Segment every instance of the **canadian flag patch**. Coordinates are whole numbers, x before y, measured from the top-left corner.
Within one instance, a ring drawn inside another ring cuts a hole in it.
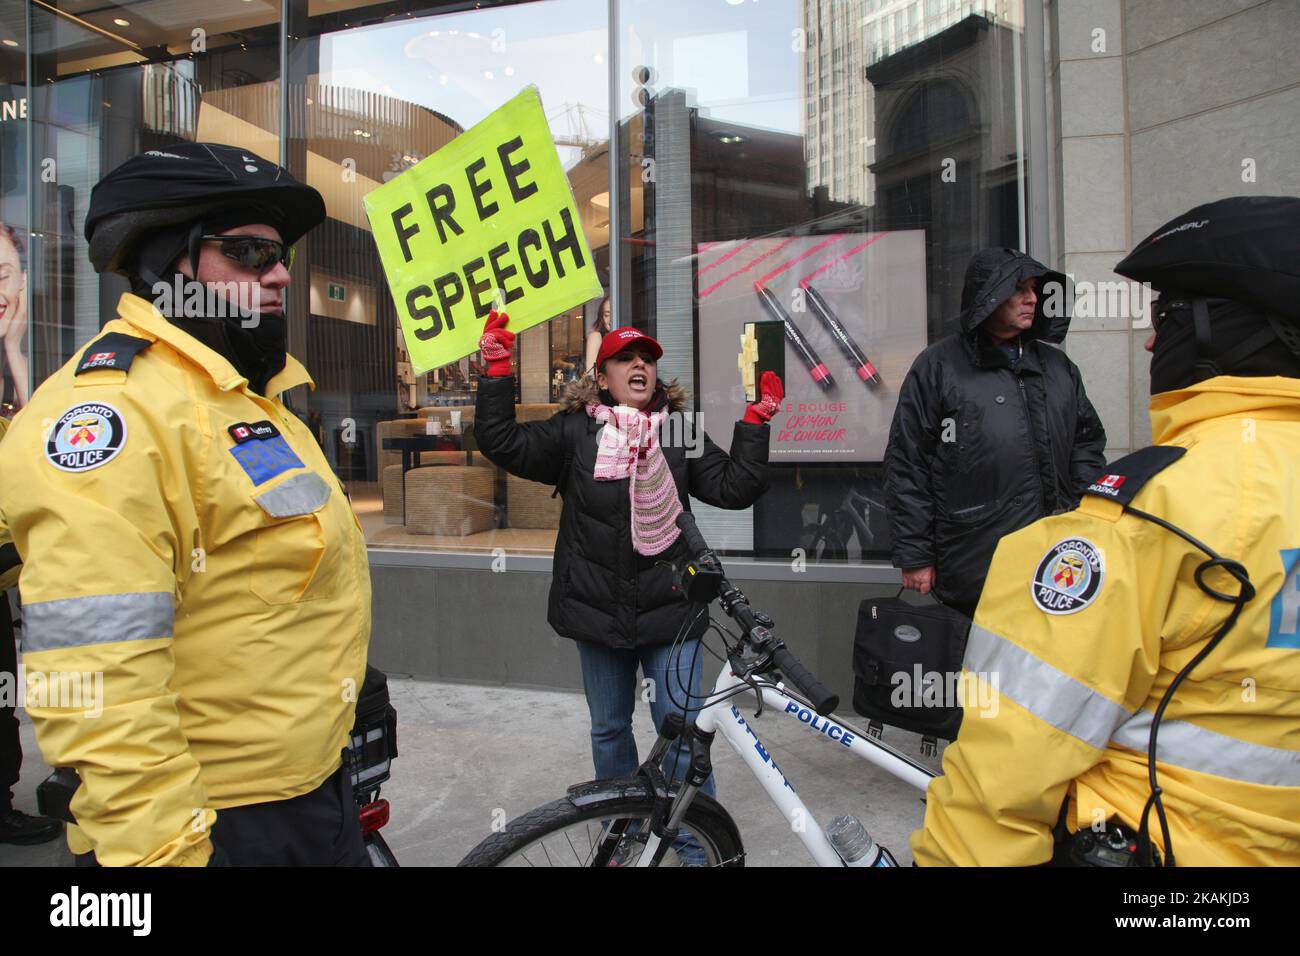
[[[1169,445],[1152,445],[1106,465],[1112,470],[1095,478],[1085,489],[1085,494],[1104,498],[1127,507],[1153,477],[1179,460],[1187,451],[1185,447]]]
[[[106,369],[126,372],[131,366],[135,357],[150,346],[151,341],[117,332],[107,332],[84,349],[81,359],[74,374],[79,375],[83,373]]]
[[[1088,491],[1095,495],[1118,499],[1120,494],[1119,490],[1126,480],[1126,476],[1118,474],[1108,474],[1098,478],[1089,486]]]

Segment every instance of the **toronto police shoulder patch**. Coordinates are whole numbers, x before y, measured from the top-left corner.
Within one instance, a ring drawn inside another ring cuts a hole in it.
[[[1082,538],[1075,537],[1062,540],[1048,550],[1038,564],[1031,587],[1031,594],[1036,605],[1045,612],[1060,615],[1074,613],[1088,607],[1100,592],[1104,576],[1104,561],[1101,552],[1090,542]]]
[[[46,457],[54,467],[67,472],[83,472],[102,466],[111,460],[121,451],[127,436],[126,420],[117,409],[104,403],[89,402],[73,406],[58,419],[51,430],[46,445]]]

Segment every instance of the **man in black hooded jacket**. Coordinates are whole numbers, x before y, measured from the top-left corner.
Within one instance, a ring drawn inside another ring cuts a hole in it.
[[[1061,343],[1069,326],[1065,277],[1015,249],[991,248],[976,254],[966,271],[959,331],[931,345],[918,356],[902,385],[885,456],[885,485],[894,565],[902,569],[904,586],[935,596],[953,608],[972,616],[998,539],[1042,517],[1075,507],[1082,491],[1104,468],[1105,432],[1087,397],[1079,370],[1062,351],[1039,343]]]

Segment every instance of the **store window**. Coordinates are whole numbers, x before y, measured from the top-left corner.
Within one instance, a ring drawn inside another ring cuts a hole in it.
[[[81,236],[90,188],[107,170],[140,150],[198,138],[229,142],[285,163],[325,196],[329,220],[300,243],[289,298],[290,348],[311,370],[318,387],[287,398],[313,429],[347,488],[371,546],[439,552],[550,554],[562,502],[546,487],[509,477],[477,453],[473,437],[474,402],[481,371],[477,354],[417,376],[407,356],[360,198],[437,150],[530,84],[538,87],[606,294],[519,335],[514,359],[520,420],[553,415],[564,388],[588,367],[590,335],[603,322],[640,327],[665,345],[661,374],[685,384],[705,430],[725,449],[746,401],[737,364],[745,324],[773,318],[754,288],[760,282],[833,374],[833,388],[819,387],[797,349],[785,349],[787,402],[772,431],[771,490],[752,508],[734,513],[694,505],[708,540],[730,554],[829,562],[888,559],[880,464],[897,388],[917,352],[954,328],[966,262],[982,246],[1025,244],[1017,64],[1023,5],[1014,1],[997,20],[978,11],[931,18],[932,7],[843,0],[854,36],[831,57],[824,42],[798,52],[790,38],[800,24],[829,22],[833,0],[784,0],[744,5],[720,0],[616,0],[617,31],[610,33],[608,0],[552,0],[491,4],[348,0],[290,0],[282,23],[280,0],[209,0],[200,7],[174,0],[134,4],[63,1],[54,9],[1,10],[0,64],[0,315],[4,396],[11,408],[99,328],[125,283],[92,273]],[[879,388],[861,383],[808,296],[812,287],[881,374]],[[22,331],[11,338],[18,300],[26,303]]]
[[[83,225],[91,188],[105,172],[142,150],[198,139],[228,142],[276,159],[280,109],[278,4],[262,0],[211,0],[198,9],[189,4],[157,2],[144,9],[129,3],[6,4],[22,25],[0,49],[5,72],[13,76],[30,51],[32,70],[30,86],[11,88],[10,98],[24,101],[25,121],[7,117],[0,102],[0,157],[5,223],[31,212],[20,239],[27,291],[21,347],[5,350],[5,400],[10,408],[22,405],[29,390],[69,359],[77,346],[95,334],[127,286],[118,276],[96,276],[88,260]],[[12,248],[7,236],[0,239],[0,254]],[[17,307],[0,282],[0,297]],[[30,35],[22,17],[30,5]],[[9,335],[19,337],[13,321],[7,322]],[[14,30],[11,16],[0,29]]]
[[[642,187],[632,175],[620,183],[619,207],[640,210],[622,217],[621,232],[633,240],[620,247],[620,316],[688,353],[660,367],[689,385],[710,436],[725,447],[746,402],[736,365],[746,324],[777,317],[795,327],[817,355],[815,360],[789,345],[784,351],[787,406],[773,422],[769,492],[748,512],[695,507],[708,540],[729,551],[772,558],[854,562],[889,558],[880,466],[899,386],[918,351],[955,328],[965,265],[978,248],[1022,244],[1015,57],[1019,19],[997,23],[975,14],[949,27],[922,24],[919,6],[856,4],[854,21],[871,41],[836,59],[832,82],[846,93],[814,117],[799,107],[814,92],[786,39],[805,13],[800,2],[745,4],[668,0],[650,6],[627,0],[619,5],[619,89],[615,91],[621,165],[630,172],[647,156],[672,173]],[[878,389],[861,381],[812,302],[812,289],[882,376]],[[645,108],[633,104],[626,76],[639,67],[658,76],[654,99]],[[867,62],[883,26],[893,39],[888,54]],[[864,136],[844,136],[845,116],[864,117]],[[834,385],[827,389],[811,374],[817,361],[831,370]],[[770,290],[776,310],[755,287]]]
[[[402,173],[501,106],[529,84],[537,85],[602,283],[608,288],[610,229],[607,3],[603,0],[551,0],[476,8],[478,4],[416,4],[375,6],[344,0],[295,0],[290,5],[288,163],[325,196],[329,219],[300,246],[295,280],[311,290],[295,310],[296,351],[311,370],[318,387],[303,398],[304,409],[349,492],[369,543],[374,547],[548,555],[553,551],[562,501],[548,487],[507,475],[476,451],[472,423],[481,368],[477,353],[443,368],[416,375],[404,342],[361,200],[366,192]],[[562,390],[585,369],[588,335],[600,324],[601,297],[520,334],[515,348],[516,417],[527,422],[555,415]]]
[[[20,3],[0,5],[0,415],[11,417],[25,402],[30,393],[29,361],[30,345],[27,286],[29,281],[27,212],[26,131],[28,104],[26,77],[26,34],[25,11]]]

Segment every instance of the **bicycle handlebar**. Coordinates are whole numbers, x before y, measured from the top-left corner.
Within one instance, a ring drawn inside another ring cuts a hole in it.
[[[702,553],[710,550],[699,529],[692,513],[683,511],[677,518],[676,523],[684,538],[687,546],[693,557],[697,557]]]
[[[784,675],[787,680],[808,699],[819,714],[828,715],[838,706],[839,699],[811,672],[797,658],[783,643],[771,636],[770,631],[756,619],[744,596],[722,577],[722,595],[734,592],[735,598],[723,602],[724,609],[741,624],[745,632],[745,640],[753,643],[757,632],[762,631],[767,640],[775,645],[771,650],[773,663]],[[693,557],[697,559],[703,554],[709,553],[720,571],[721,563],[711,552],[700,532],[692,514],[684,512],[678,516],[676,523]],[[765,618],[767,625],[772,622]]]
[[[784,675],[812,704],[816,712],[824,716],[830,715],[838,706],[840,698],[833,693],[813,674],[785,647],[781,645],[773,654],[774,664]]]

